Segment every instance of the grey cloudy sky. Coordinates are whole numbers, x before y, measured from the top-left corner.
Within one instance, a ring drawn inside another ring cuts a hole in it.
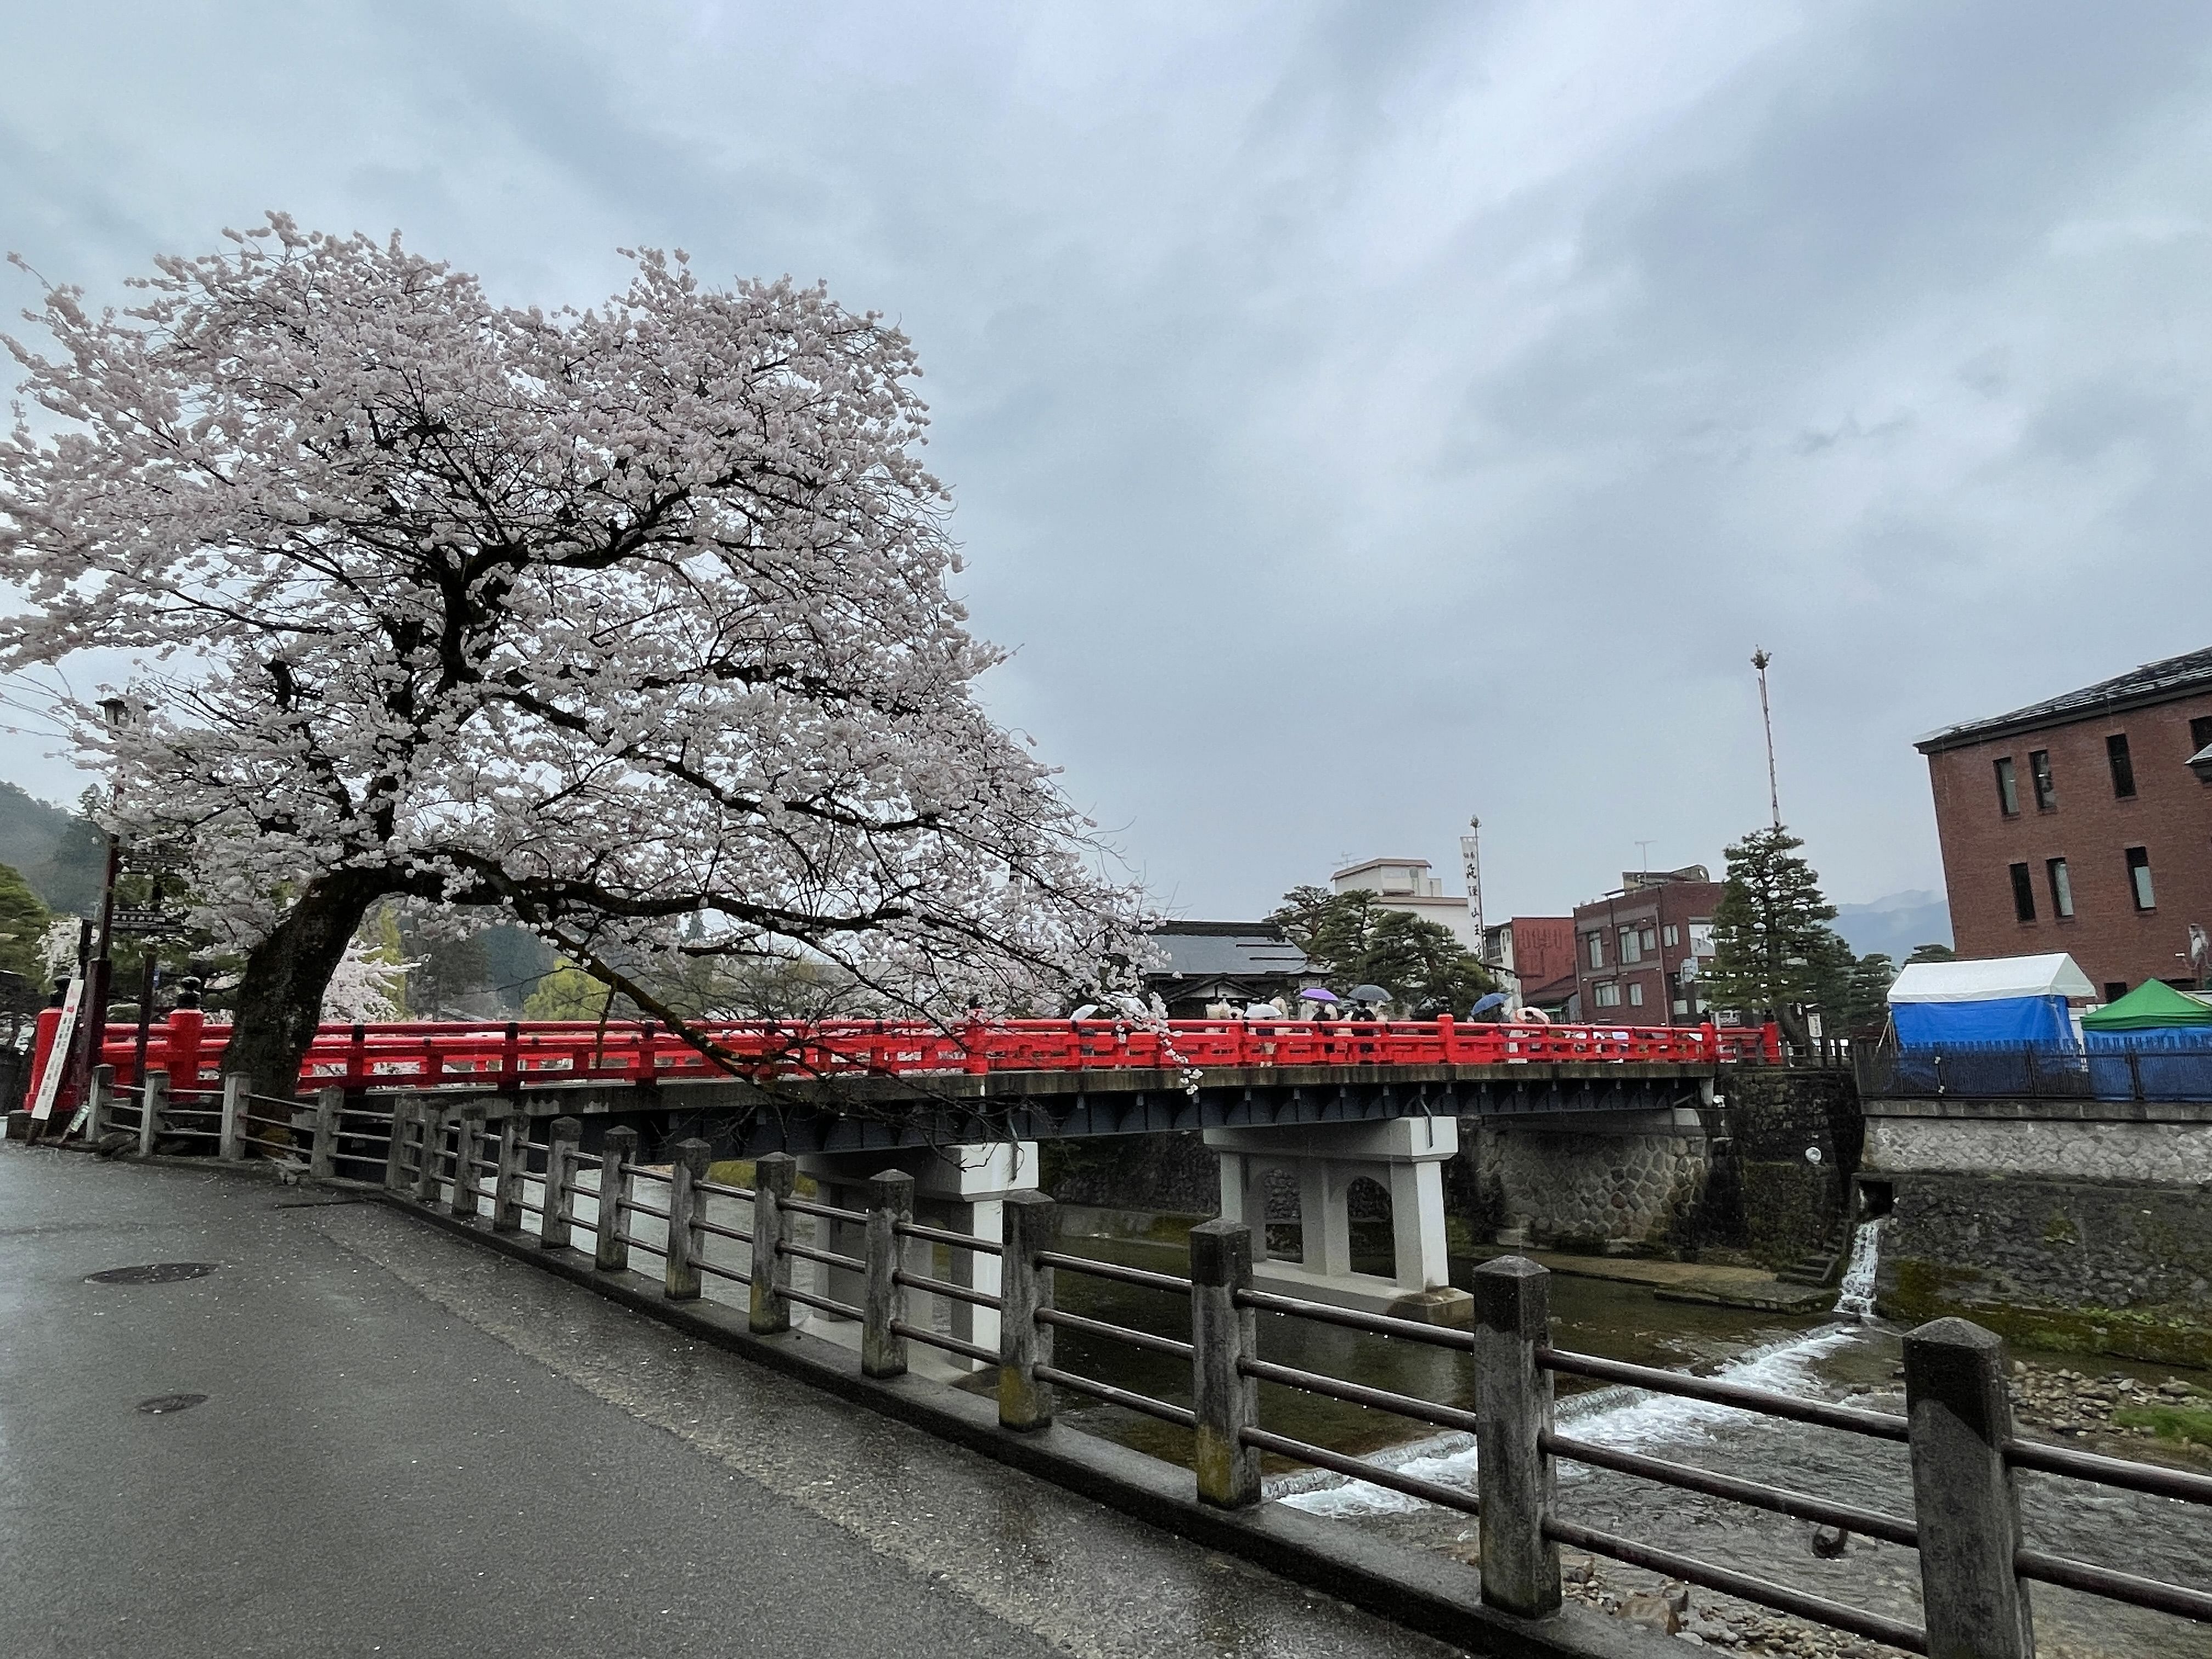
[[[104,298],[158,251],[197,252],[273,206],[325,229],[403,230],[514,301],[590,303],[621,283],[621,244],[683,246],[707,272],[822,276],[846,304],[889,312],[917,341],[979,629],[1019,653],[989,685],[1167,902],[1186,915],[1247,915],[1349,853],[1419,853],[1449,866],[1466,816],[1480,811],[1492,917],[1594,897],[1628,866],[1708,861],[1767,808],[1751,648],[1772,649],[1784,811],[1842,900],[1941,883],[1917,734],[2204,644],[2205,436],[2212,406],[2212,9],[2199,4],[1374,3],[1073,6],[371,3],[100,3],[0,9],[0,242]],[[0,734],[0,773],[58,798],[78,782],[36,738]],[[32,284],[6,272],[0,304],[29,304]]]

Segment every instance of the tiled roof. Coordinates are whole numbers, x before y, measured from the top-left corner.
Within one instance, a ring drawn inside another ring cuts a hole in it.
[[[1924,753],[1955,747],[2013,731],[2053,726],[2120,709],[2165,702],[2212,685],[2212,647],[2137,667],[2113,678],[2002,714],[1944,728],[1917,739],[1915,747]]]
[[[1298,975],[1308,971],[1308,958],[1277,929],[1263,923],[1180,922],[1165,924],[1150,935],[1168,958],[1160,971],[1176,975]]]

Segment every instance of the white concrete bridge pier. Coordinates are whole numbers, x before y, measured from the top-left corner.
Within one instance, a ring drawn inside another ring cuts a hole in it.
[[[869,1178],[890,1170],[901,1170],[915,1177],[916,1222],[997,1243],[1004,1241],[1004,1200],[1010,1193],[1036,1188],[1040,1165],[1036,1142],[1020,1141],[872,1152],[805,1154],[799,1158],[799,1172],[819,1183],[821,1203],[863,1212],[867,1207]],[[994,1255],[909,1240],[903,1271],[995,1296],[1001,1291],[1001,1261]],[[908,1318],[996,1352],[1000,1335],[999,1312],[964,1302],[910,1291]],[[857,1307],[864,1296],[860,1276],[846,1269],[802,1261],[795,1267],[811,1269],[814,1293]],[[864,1230],[854,1223],[817,1221],[817,1237],[824,1249],[854,1257],[865,1255]],[[820,1334],[858,1346],[858,1325],[815,1312],[810,1321]],[[977,1368],[963,1357],[915,1345],[909,1358],[918,1367],[941,1364],[964,1370]]]
[[[1449,1283],[1442,1171],[1458,1150],[1458,1124],[1453,1117],[1414,1117],[1387,1121],[1273,1127],[1207,1128],[1204,1142],[1220,1157],[1221,1215],[1254,1227],[1255,1286],[1285,1295],[1431,1323],[1464,1324],[1471,1316],[1471,1297]],[[1295,1182],[1303,1253],[1297,1261],[1265,1256],[1269,1192],[1279,1189],[1278,1171]],[[1386,1207],[1390,1223],[1390,1272],[1355,1272],[1352,1226],[1355,1208],[1372,1215]]]

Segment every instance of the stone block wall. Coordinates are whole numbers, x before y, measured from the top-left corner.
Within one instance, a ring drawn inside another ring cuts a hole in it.
[[[1219,1213],[1219,1161],[1196,1131],[1040,1142],[1040,1188],[1061,1202],[1107,1208],[1203,1217]]]
[[[1708,1168],[1704,1129],[1693,1110],[1562,1117],[1539,1122],[1516,1119],[1467,1119],[1461,1123],[1465,1169],[1455,1176],[1454,1191],[1482,1233],[1522,1237],[1540,1247],[1586,1251],[1670,1251],[1680,1247],[1700,1203]]]
[[[1893,1206],[1882,1237],[1876,1304],[1882,1315],[1912,1322],[1956,1313],[2033,1346],[2115,1354],[2165,1363],[2212,1364],[2212,1187],[1953,1171],[1907,1171],[1887,1177]]]

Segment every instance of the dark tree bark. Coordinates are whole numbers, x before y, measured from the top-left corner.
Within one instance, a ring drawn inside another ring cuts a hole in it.
[[[236,997],[238,1014],[222,1061],[223,1071],[251,1077],[256,1092],[288,1096],[295,1091],[301,1065],[317,1032],[324,994],[347,945],[371,906],[394,890],[390,876],[385,872],[339,870],[313,880],[273,932],[250,953]]]

